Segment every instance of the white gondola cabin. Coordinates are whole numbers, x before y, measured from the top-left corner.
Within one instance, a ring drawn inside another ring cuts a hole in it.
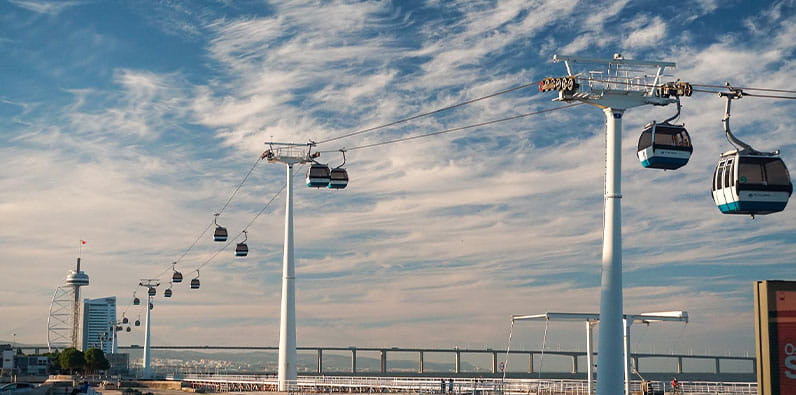
[[[309,187],[314,187],[319,188],[328,186],[330,182],[330,170],[328,166],[321,164],[315,163],[310,166],[307,172],[306,179],[306,185]]]
[[[228,233],[226,228],[217,225],[215,230],[214,233],[214,241],[219,242],[223,242],[227,241],[227,239]]]
[[[237,244],[235,252],[235,256],[240,257],[246,257],[248,254],[248,248],[247,243],[243,242]]]
[[[249,250],[246,242],[247,242],[248,237],[247,236],[247,232],[245,229],[242,233],[244,234],[244,240],[236,245],[235,256],[240,257],[244,257],[248,255]]]
[[[226,228],[221,226],[217,224],[217,219],[220,215],[220,213],[216,213],[215,215],[214,213],[214,223],[216,226],[214,233],[214,241],[219,242],[223,242],[227,241],[228,233]]]
[[[669,170],[675,170],[687,164],[693,151],[690,137],[687,131],[683,125],[675,125],[667,122],[661,123],[657,123],[653,121],[649,123],[645,126],[639,139],[637,155],[641,163],[645,168],[649,168]]]
[[[714,173],[712,191],[714,200],[721,213],[728,214],[763,215],[778,212],[784,210],[793,190],[792,183],[786,165],[778,155],[762,153],[749,153],[736,150],[732,150],[722,154]]]
[[[349,179],[347,171],[341,167],[331,169],[330,174],[330,180],[327,187],[330,189],[342,189],[346,188]]]

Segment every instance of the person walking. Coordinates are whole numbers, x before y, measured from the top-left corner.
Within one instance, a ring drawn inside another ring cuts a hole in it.
[[[682,389],[680,384],[677,378],[676,377],[672,379],[671,384],[672,388],[672,392],[675,394],[682,394]]]

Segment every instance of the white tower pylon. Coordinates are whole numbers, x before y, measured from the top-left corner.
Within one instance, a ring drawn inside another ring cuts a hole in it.
[[[290,384],[294,383],[297,378],[296,324],[295,309],[295,270],[293,232],[293,165],[313,162],[308,149],[315,144],[311,143],[305,144],[282,143],[267,143],[271,148],[263,153],[261,157],[272,163],[284,163],[286,167],[286,188],[285,233],[283,263],[282,292],[280,322],[280,332],[278,370],[278,391],[288,391]]]
[[[690,94],[690,85],[681,91],[678,87],[685,88],[685,83],[667,83],[664,90],[661,81],[665,67],[675,67],[674,63],[669,62],[628,60],[616,53],[613,59],[595,59],[553,55],[554,62],[564,61],[568,77],[544,79],[540,85],[542,91],[559,90],[559,101],[579,101],[601,108],[606,116],[606,155],[604,201],[604,225],[602,255],[602,268],[598,347],[597,395],[616,395],[624,392],[624,364],[623,357],[625,327],[623,323],[621,209],[621,121],[625,110],[642,105],[666,105],[676,102],[671,96]],[[573,73],[571,65],[580,63],[598,65],[606,71],[588,71],[586,75]]]
[[[160,284],[158,279],[142,279],[138,285],[147,288],[147,303],[145,307],[146,311],[145,326],[145,337],[143,357],[143,372],[142,377],[145,379],[151,379],[151,369],[150,365],[151,361],[150,345],[151,339],[151,334],[150,330],[151,326],[151,311],[153,307],[152,301],[153,297],[156,293],[156,289]]]

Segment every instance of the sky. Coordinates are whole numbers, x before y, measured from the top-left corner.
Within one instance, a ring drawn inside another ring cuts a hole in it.
[[[285,166],[257,160],[269,141],[302,143],[321,141],[566,73],[563,64],[551,62],[554,54],[672,61],[678,65],[667,78],[703,84],[795,90],[796,84],[796,2],[792,1],[579,1],[194,1],[89,1],[0,0],[0,219],[0,318],[0,339],[43,345],[52,294],[73,267],[83,239],[82,268],[92,279],[83,297],[117,296],[120,316],[137,319],[143,310],[130,305],[140,279],[159,278],[163,283],[153,304],[153,345],[278,345],[284,215]],[[298,346],[506,347],[512,314],[599,311],[605,121],[599,108],[583,105],[505,122],[404,142],[351,151],[345,156],[350,185],[341,191],[305,188],[299,168],[294,195]],[[674,106],[630,108],[623,118],[622,181],[624,308],[627,313],[687,310],[692,321],[634,327],[633,348],[641,352],[683,352],[742,355],[754,353],[752,285],[758,279],[796,280],[796,208],[756,218],[722,215],[711,200],[710,180],[720,153],[732,148],[722,132],[723,101],[715,94],[698,92],[683,100],[682,118],[695,144],[690,164],[675,172],[642,169],[634,151],[642,125],[674,115]],[[533,86],[393,126],[318,145],[321,161],[337,167],[344,159],[337,151],[562,106]],[[796,101],[746,97],[733,104],[732,126],[738,137],[761,150],[781,149],[785,163],[796,167]],[[584,349],[582,324],[551,324],[524,323],[514,326],[512,349]],[[247,228],[250,256],[239,259],[204,231],[254,165],[254,169],[217,220],[234,236]],[[201,289],[173,284],[174,298],[161,297],[176,259],[178,269],[190,280],[200,266]],[[120,335],[120,344],[143,344],[142,330]]]

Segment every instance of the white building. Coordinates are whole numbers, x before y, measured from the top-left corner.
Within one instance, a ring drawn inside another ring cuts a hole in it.
[[[104,353],[109,354],[113,352],[113,332],[111,329],[116,323],[116,297],[106,297],[97,299],[85,299],[83,313],[82,350],[84,351],[90,348],[95,348],[102,349]]]
[[[15,368],[14,363],[14,358],[15,352],[12,348],[7,350],[3,350],[0,354],[2,357],[2,371],[12,372]]]

